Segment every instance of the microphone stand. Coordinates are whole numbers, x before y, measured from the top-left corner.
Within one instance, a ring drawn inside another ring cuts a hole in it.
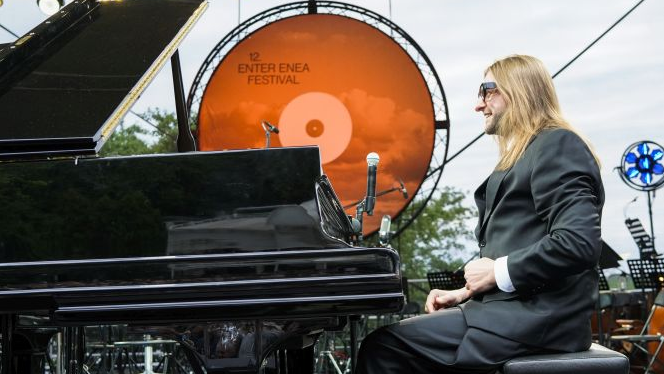
[[[399,191],[403,193],[404,189],[400,187],[392,187],[392,188],[376,193],[376,198],[380,197],[387,194],[397,191]],[[344,206],[342,207],[345,209],[350,208],[364,202],[364,199],[360,200],[357,200],[351,203]],[[406,198],[408,197],[403,197]]]
[[[355,218],[359,223],[359,232],[355,234],[357,234],[357,238],[358,244],[363,240],[363,218],[365,206],[365,199],[363,199],[363,200],[356,204],[356,211]]]
[[[271,130],[266,126],[264,122],[261,123],[261,124],[265,132],[266,139],[266,143],[265,147],[267,150],[270,146],[270,140]]]
[[[356,234],[359,242],[363,241],[363,214],[373,215],[375,204],[376,195],[375,191],[376,187],[376,175],[379,158],[378,154],[372,152],[367,155],[368,172],[367,177],[367,192],[365,197],[361,202],[357,204],[355,220],[359,221],[359,230]],[[362,315],[350,315],[348,318],[349,322],[351,351],[349,361],[351,374],[355,374],[355,365],[357,360],[358,348],[357,330],[359,321],[362,319]]]

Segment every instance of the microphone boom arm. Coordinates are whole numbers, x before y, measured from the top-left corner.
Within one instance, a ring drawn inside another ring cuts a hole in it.
[[[399,187],[392,187],[392,188],[376,193],[376,198],[397,191],[404,193],[405,188]],[[362,198],[361,200],[357,200],[349,204],[343,206],[344,209],[350,208],[355,206],[365,201]]]

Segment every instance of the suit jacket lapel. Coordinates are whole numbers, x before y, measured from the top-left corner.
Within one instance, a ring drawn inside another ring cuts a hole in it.
[[[477,203],[478,207],[480,220],[475,232],[478,239],[480,240],[486,225],[493,211],[497,201],[496,198],[502,184],[506,176],[514,165],[506,170],[498,171],[494,171],[484,183],[477,189],[475,197],[478,201],[478,192],[485,189],[485,198],[483,202],[485,205],[481,207],[479,202]],[[528,148],[537,136],[537,135],[532,136],[528,144]]]
[[[474,194],[476,205],[478,209],[478,223],[475,230],[475,235],[479,238],[480,229],[482,225],[485,216],[486,204],[486,190],[489,177],[477,188]]]
[[[496,171],[489,176],[486,186],[486,202],[485,211],[482,218],[480,232],[483,230],[494,208],[496,201],[497,194],[504,179],[508,173],[512,169],[510,168],[506,170]]]

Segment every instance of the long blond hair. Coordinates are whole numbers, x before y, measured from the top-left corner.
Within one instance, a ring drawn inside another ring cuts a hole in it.
[[[518,159],[522,156],[533,136],[545,129],[561,128],[573,131],[585,141],[599,166],[599,159],[594,152],[590,143],[573,128],[562,116],[556,92],[550,75],[541,61],[535,57],[524,55],[512,55],[496,61],[485,70],[485,75],[491,72],[495,79],[499,92],[503,97],[506,103],[506,108],[500,120],[497,130],[500,157],[496,170],[505,170],[513,166]]]

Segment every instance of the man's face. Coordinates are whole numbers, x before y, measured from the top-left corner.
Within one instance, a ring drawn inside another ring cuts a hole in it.
[[[495,85],[495,79],[490,71],[484,78],[485,85],[484,83],[480,88],[480,92],[478,94],[478,101],[474,111],[482,112],[485,118],[485,133],[491,135],[497,134],[497,128],[501,118],[506,108],[506,103],[498,88]]]

